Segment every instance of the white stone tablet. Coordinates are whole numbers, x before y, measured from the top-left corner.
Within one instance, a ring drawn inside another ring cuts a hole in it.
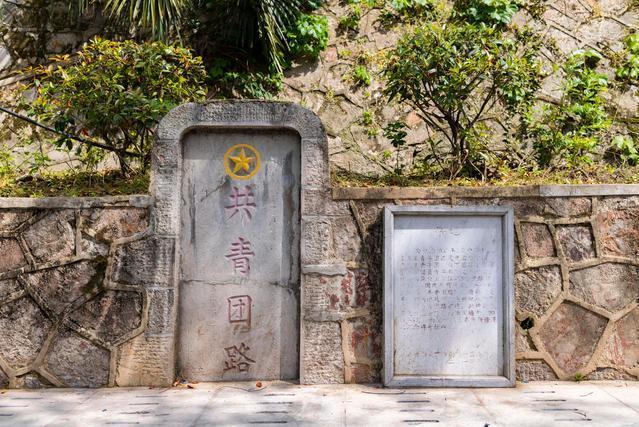
[[[514,387],[515,376],[514,372],[513,241],[513,208],[503,207],[390,206],[385,208],[384,265],[384,385],[391,386],[481,387]]]

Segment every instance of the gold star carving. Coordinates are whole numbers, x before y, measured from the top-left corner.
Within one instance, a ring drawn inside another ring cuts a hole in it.
[[[238,171],[243,170],[248,173],[251,169],[250,164],[255,161],[255,157],[249,157],[247,156],[244,148],[241,148],[238,156],[228,156],[234,162],[234,166],[233,173],[237,173]]]

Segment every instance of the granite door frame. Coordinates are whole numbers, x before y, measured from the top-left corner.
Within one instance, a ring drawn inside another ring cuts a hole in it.
[[[164,266],[170,273],[170,281],[174,294],[171,310],[171,319],[162,336],[171,340],[172,345],[159,349],[159,354],[153,355],[161,360],[170,360],[167,377],[175,379],[177,334],[180,270],[180,209],[183,154],[182,143],[188,133],[194,130],[276,130],[280,129],[294,131],[299,135],[301,147],[300,224],[300,297],[300,335],[299,361],[300,383],[305,384],[304,347],[304,309],[301,305],[304,300],[305,281],[303,271],[313,267],[319,262],[307,253],[305,242],[313,240],[313,228],[308,226],[317,218],[307,208],[309,198],[325,197],[328,204],[331,200],[328,161],[328,146],[325,132],[320,120],[314,113],[295,104],[263,101],[213,101],[205,104],[190,103],[179,106],[169,112],[159,124],[152,156],[150,191],[155,200],[151,218],[152,227],[157,238],[165,240],[174,254]]]
[[[386,206],[384,210],[384,246],[383,250],[384,292],[384,357],[383,380],[385,386],[398,387],[515,387],[515,333],[514,324],[515,320],[514,301],[514,215],[512,207],[482,206],[405,206]],[[468,216],[471,215],[499,217],[501,221],[502,241],[502,279],[503,335],[504,339],[503,358],[503,376],[436,376],[408,375],[396,376],[394,370],[394,355],[395,351],[393,289],[393,245],[394,220],[396,216]]]

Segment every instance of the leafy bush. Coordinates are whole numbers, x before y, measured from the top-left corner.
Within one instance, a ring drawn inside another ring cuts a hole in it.
[[[534,95],[538,89],[540,64],[536,57],[536,45],[524,46],[523,53],[518,47],[521,41],[511,38],[504,38],[502,33],[494,28],[464,24],[449,23],[445,25],[428,24],[418,28],[403,38],[390,53],[387,64],[383,73],[387,81],[385,92],[391,100],[396,98],[419,110],[429,127],[437,132],[428,143],[439,150],[445,160],[436,159],[438,164],[449,177],[454,178],[460,174],[473,175],[481,172],[485,168],[477,163],[483,156],[478,156],[476,151],[484,147],[486,113],[498,105],[512,114],[527,110],[533,103]]]
[[[387,26],[401,22],[414,22],[426,20],[434,20],[443,15],[444,11],[443,3],[436,0],[391,0],[382,11],[380,18],[382,24]]]
[[[399,174],[403,171],[400,163],[400,153],[402,149],[406,143],[407,132],[406,131],[407,127],[406,124],[400,121],[396,121],[388,124],[384,129],[384,137],[387,138],[396,151],[396,157],[395,174]]]
[[[50,66],[32,69],[36,76],[29,87],[35,89],[35,100],[22,106],[30,115],[53,126],[57,130],[99,141],[105,148],[97,148],[63,137],[53,141],[57,146],[75,150],[89,166],[96,164],[110,151],[117,155],[122,172],[129,173],[132,160],[139,159],[142,166],[148,165],[150,160],[150,149],[156,124],[170,109],[184,102],[204,100],[204,83],[206,75],[200,58],[194,57],[190,50],[157,42],[138,44],[132,41],[116,42],[97,38],[86,44],[74,59],[64,55]]]
[[[338,28],[343,31],[357,31],[359,28],[359,22],[361,18],[362,14],[362,10],[359,4],[351,4],[349,7],[350,9],[348,14],[344,16],[340,19],[338,24]]]
[[[557,105],[544,105],[540,121],[531,125],[531,134],[534,139],[534,148],[540,165],[546,167],[554,161],[566,160],[570,166],[592,161],[592,155],[598,147],[601,134],[611,126],[611,120],[605,109],[606,104],[602,95],[607,90],[608,80],[606,76],[596,71],[596,67],[602,56],[594,50],[577,50],[568,58],[562,68],[566,76],[562,85],[562,97]]]
[[[372,80],[369,71],[365,65],[356,65],[353,70],[352,75],[353,80],[356,85],[363,86],[369,86]]]
[[[295,27],[290,30],[287,34],[288,45],[290,53],[295,57],[305,57],[314,60],[316,60],[321,52],[326,49],[328,41],[328,21],[326,17],[322,16],[303,14],[297,21]]]
[[[616,73],[617,79],[626,83],[639,85],[639,33],[629,34],[624,40],[625,50],[625,57],[623,63],[617,68]]]
[[[523,4],[523,0],[455,0],[453,8],[453,15],[470,23],[483,23],[487,25],[496,26],[507,25]]]
[[[628,135],[618,135],[613,139],[608,153],[618,160],[622,165],[625,164],[635,166],[639,164],[639,149],[635,143],[635,139]]]
[[[235,98],[258,99],[273,99],[282,88],[283,75],[280,73],[248,72],[218,70],[212,69],[209,74],[213,81],[212,93],[218,98]]]

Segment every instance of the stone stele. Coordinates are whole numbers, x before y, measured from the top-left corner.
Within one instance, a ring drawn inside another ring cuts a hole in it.
[[[513,209],[498,207],[389,206],[385,211],[384,261],[385,279],[384,293],[385,351],[384,384],[394,386],[453,386],[500,387],[514,386],[513,311]]]

